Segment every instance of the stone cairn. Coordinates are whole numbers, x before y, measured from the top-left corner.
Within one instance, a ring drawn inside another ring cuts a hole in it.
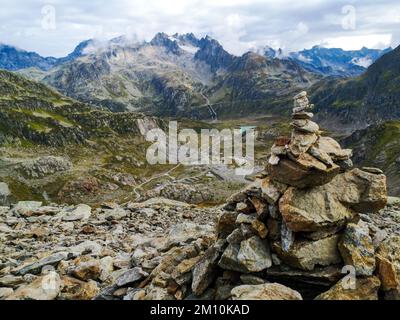
[[[194,268],[191,287],[195,296],[202,297],[212,290],[216,291],[218,297],[238,299],[300,299],[304,298],[331,299],[377,299],[381,283],[379,279],[374,244],[368,226],[359,216],[374,213],[384,208],[387,202],[386,178],[380,169],[372,168],[354,169],[351,159],[352,150],[344,149],[333,139],[322,135],[319,126],[311,120],[313,116],[306,92],[302,92],[294,98],[291,138],[279,137],[272,147],[266,174],[259,177],[244,190],[231,197],[218,218],[217,227],[218,240],[207,251]]]

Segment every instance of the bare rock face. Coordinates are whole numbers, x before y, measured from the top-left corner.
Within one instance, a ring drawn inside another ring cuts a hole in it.
[[[337,247],[340,236],[338,234],[330,237],[315,241],[296,241],[288,251],[283,250],[280,243],[274,243],[273,247],[284,262],[290,266],[304,270],[313,270],[317,266],[329,266],[329,265],[341,263],[342,259]]]
[[[73,165],[69,160],[61,157],[47,156],[46,157],[42,157],[32,160],[26,161],[22,163],[18,166],[17,170],[19,170],[24,177],[33,179],[40,178],[60,172],[63,172],[71,170]]]
[[[354,288],[349,287],[341,281],[340,281],[328,291],[321,294],[315,300],[378,300],[378,291],[380,287],[380,280],[376,277],[372,276],[370,277],[356,279],[355,283]]]
[[[253,285],[243,285],[233,288],[231,292],[233,300],[302,300],[302,297],[300,293],[283,285],[276,283],[265,283],[267,284]]]

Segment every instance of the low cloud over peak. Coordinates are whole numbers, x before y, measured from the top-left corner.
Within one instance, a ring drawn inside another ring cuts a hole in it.
[[[285,51],[298,50],[318,45],[348,49],[359,49],[364,46],[379,48],[398,45],[400,41],[400,4],[398,0],[375,1],[371,0],[336,1],[324,0],[306,0],[301,2],[292,0],[273,1],[269,0],[170,0],[116,0],[112,2],[104,0],[95,0],[88,2],[73,0],[56,0],[38,1],[18,0],[12,1],[0,0],[2,9],[0,13],[0,42],[10,44],[48,56],[62,56],[72,51],[77,43],[86,39],[110,39],[124,34],[137,41],[150,40],[157,32],[162,31],[170,34],[192,32],[200,37],[208,34],[219,41],[232,54],[241,54],[251,49],[268,45],[275,48],[282,47]]]

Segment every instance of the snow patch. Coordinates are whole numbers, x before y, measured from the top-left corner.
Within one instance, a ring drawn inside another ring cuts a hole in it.
[[[357,65],[362,67],[367,68],[373,63],[373,60],[371,58],[367,57],[363,57],[359,58],[353,58],[351,62],[353,63],[351,64]]]
[[[192,54],[196,54],[197,52],[200,48],[190,45],[186,44],[182,44],[178,43],[178,46],[183,50],[187,52]]]

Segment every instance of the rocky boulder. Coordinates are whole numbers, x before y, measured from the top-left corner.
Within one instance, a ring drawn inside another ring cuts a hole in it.
[[[304,188],[323,185],[331,181],[340,171],[340,167],[336,165],[329,167],[308,153],[303,153],[294,161],[286,158],[282,158],[277,165],[273,165],[269,164],[267,168],[269,174],[271,178],[281,183],[300,188]]]
[[[343,233],[342,237],[339,242],[339,250],[346,265],[350,265],[354,267],[357,275],[362,276],[371,276],[375,270],[375,252],[372,239],[369,234],[368,226],[362,223],[357,224],[349,223]]]
[[[283,250],[280,242],[274,243],[274,248],[282,260],[291,267],[312,271],[316,266],[326,266],[341,263],[342,259],[338,250],[338,243],[340,236],[337,235],[314,241],[300,240],[302,241],[295,241],[288,251]]]
[[[316,297],[316,300],[378,300],[378,291],[380,287],[380,281],[376,276],[369,277],[356,279],[354,286],[351,286],[343,282],[343,280],[339,282],[329,290],[323,293]]]
[[[265,283],[267,284],[253,285],[243,285],[233,288],[231,292],[233,300],[302,300],[302,297],[300,293],[283,285],[276,283]]]
[[[400,236],[392,236],[381,243],[377,250],[377,256],[376,254],[377,264],[377,273],[382,283],[382,290],[387,291],[394,290],[400,293]]]
[[[386,179],[384,175],[365,172],[358,169],[355,169],[348,172],[338,175],[329,183],[322,186],[307,189],[289,188],[280,200],[279,204],[279,208],[283,218],[290,229],[295,232],[310,232],[323,230],[331,227],[344,225],[353,218],[354,218],[357,212],[375,212],[385,207],[387,201],[386,186]]]

